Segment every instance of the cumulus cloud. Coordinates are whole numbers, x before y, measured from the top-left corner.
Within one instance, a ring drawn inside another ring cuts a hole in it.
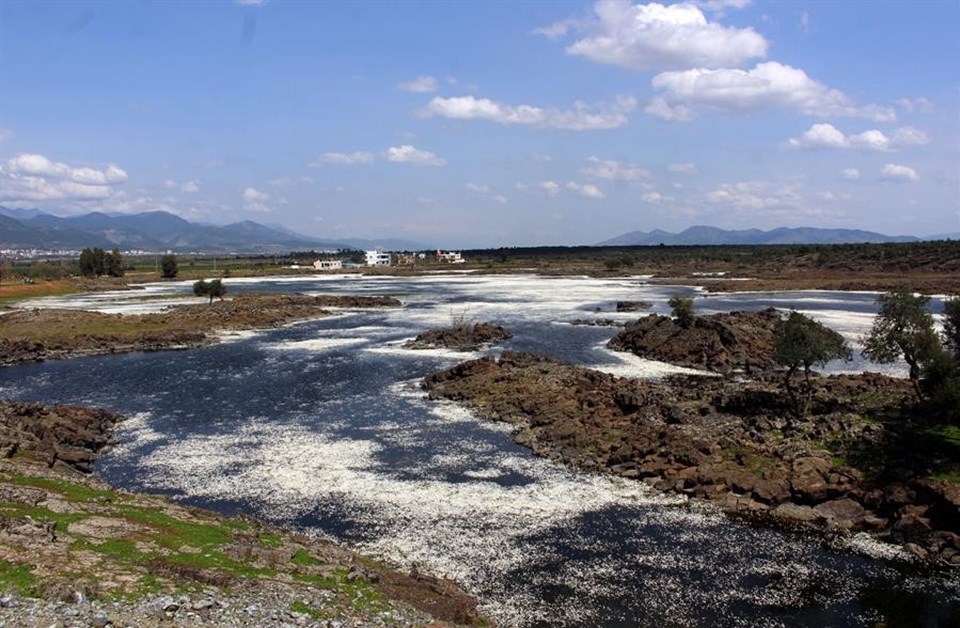
[[[384,153],[384,158],[391,162],[400,163],[407,163],[417,165],[442,166],[446,164],[446,160],[428,151],[418,149],[410,145],[404,145],[397,147],[390,147]]]
[[[588,165],[579,171],[584,175],[595,178],[618,181],[636,181],[650,176],[650,172],[637,165],[626,162],[603,159],[595,156],[591,156],[587,158]]]
[[[368,164],[374,162],[374,155],[368,152],[358,151],[353,153],[331,152],[325,153],[319,158],[307,166],[313,168],[319,168],[325,165],[347,165]]]
[[[180,185],[180,191],[187,193],[195,193],[199,192],[199,182],[193,180],[187,181]]]
[[[264,213],[272,211],[267,203],[271,198],[269,195],[252,187],[248,187],[243,190],[241,195],[244,202],[244,206],[247,211]]]
[[[841,175],[844,179],[849,180],[860,180],[861,176],[859,169],[855,168],[849,168],[841,170]]]
[[[813,216],[826,214],[824,210],[808,203],[804,196],[799,182],[778,183],[765,181],[748,181],[721,184],[706,194],[706,201],[722,209],[731,210],[750,215],[799,217],[804,215]]]
[[[498,203],[506,203],[508,199],[503,195],[498,193],[489,186],[484,184],[478,184],[471,182],[467,182],[464,187],[468,190],[486,197]]]
[[[931,101],[924,97],[920,97],[915,99],[903,98],[897,100],[897,104],[904,112],[911,113],[931,113],[935,108],[934,104]]]
[[[422,75],[409,81],[399,83],[397,87],[404,91],[419,93],[425,93],[437,91],[438,81],[433,76]]]
[[[787,141],[786,147],[797,149],[855,149],[879,151],[889,151],[900,146],[923,145],[929,142],[928,136],[923,132],[912,127],[904,127],[896,130],[891,137],[876,129],[870,130],[857,134],[846,134],[830,124],[823,123],[814,125],[799,138],[793,138]]]
[[[579,184],[572,181],[566,183],[565,187],[585,198],[600,199],[606,198],[601,190],[596,186],[592,184]]]
[[[40,154],[21,153],[0,164],[0,200],[12,201],[81,200],[107,199],[115,194],[114,185],[125,182],[129,177],[122,168],[112,164],[102,169],[86,167],[75,167],[59,162],[55,162]]]
[[[536,187],[537,187],[552,196],[558,194],[560,190],[560,185],[555,182],[551,180],[537,182]]]
[[[697,173],[698,169],[695,163],[691,162],[684,163],[680,163],[670,164],[667,166],[667,170],[672,173],[679,174],[693,174]]]
[[[808,76],[803,70],[775,62],[764,62],[750,70],[730,69],[696,69],[659,73],[651,81],[658,95],[644,108],[647,113],[671,121],[688,121],[705,109],[727,113],[741,113],[767,108],[779,108],[813,116],[836,116],[865,118],[880,122],[889,122],[896,119],[896,113],[890,108],[873,105],[858,106],[844,93],[826,86]]]
[[[919,178],[915,170],[911,167],[904,165],[888,163],[884,165],[881,171],[881,178],[890,181],[915,182]]]
[[[644,194],[641,198],[644,202],[651,204],[658,204],[664,202],[668,200],[673,200],[669,197],[666,197],[660,193],[656,191],[652,191]]]
[[[639,70],[661,69],[714,68],[737,66],[752,58],[766,57],[768,42],[752,28],[725,27],[714,21],[709,21],[699,7],[690,3],[675,4],[666,6],[658,3],[633,4],[628,0],[598,0],[593,7],[593,16],[586,20],[564,20],[534,31],[549,37],[561,37],[573,29],[584,35],[566,48],[568,54],[579,55],[594,61]],[[723,6],[732,6],[728,1]]]
[[[599,103],[592,105],[577,101],[571,110],[538,107],[530,105],[507,105],[485,98],[477,98],[473,96],[450,97],[452,98],[434,97],[419,113],[425,117],[439,117],[461,120],[486,120],[506,125],[514,124],[577,131],[586,131],[618,128],[628,123],[627,114],[636,108],[637,102],[635,98],[621,96],[611,103]]]

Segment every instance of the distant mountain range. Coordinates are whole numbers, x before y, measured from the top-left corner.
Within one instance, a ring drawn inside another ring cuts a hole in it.
[[[674,233],[658,230],[648,232],[638,231],[630,232],[599,243],[597,246],[687,245],[758,245],[781,244],[830,244],[853,243],[909,242],[924,239],[950,239],[958,237],[958,234],[940,234],[926,238],[920,238],[913,236],[891,236],[869,231],[849,229],[826,229],[805,227],[793,228],[784,227],[766,231],[756,229],[728,230],[707,226],[693,226],[679,233]]]
[[[221,226],[194,223],[167,212],[157,211],[134,214],[109,214],[97,212],[76,216],[62,217],[35,210],[13,209],[0,206],[0,249],[79,249],[87,247],[116,248],[127,250],[226,253],[266,253],[279,251],[346,248],[357,249],[425,250],[431,248],[418,243],[392,239],[378,241],[358,239],[328,240],[302,235],[281,226],[267,226],[250,220]]]

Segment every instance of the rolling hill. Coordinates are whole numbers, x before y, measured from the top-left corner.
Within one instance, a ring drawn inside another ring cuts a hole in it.
[[[891,236],[869,231],[850,229],[827,229],[807,227],[789,228],[783,227],[767,231],[757,229],[729,230],[700,225],[691,227],[679,233],[674,233],[658,230],[649,232],[637,231],[626,233],[611,239],[601,242],[596,246],[689,245],[757,245],[780,244],[831,244],[854,243],[906,242],[920,240],[913,236]]]

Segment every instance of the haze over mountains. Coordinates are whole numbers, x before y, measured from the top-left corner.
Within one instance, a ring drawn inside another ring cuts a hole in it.
[[[99,212],[67,217],[58,216],[33,209],[13,209],[0,206],[0,248],[57,250],[96,247],[125,250],[226,253],[266,253],[297,250],[348,249],[429,250],[433,245],[397,239],[370,240],[357,238],[331,239],[317,238],[297,233],[281,225],[265,225],[249,220],[221,226],[191,222],[168,212],[156,211],[133,214],[108,214]],[[960,239],[960,233],[946,233],[923,238],[912,236],[891,236],[869,231],[850,229],[795,228],[728,230],[707,226],[693,226],[677,234],[661,230],[629,232],[597,244],[603,246],[811,244],[906,242],[927,239]]]
[[[76,216],[62,217],[34,210],[11,209],[0,206],[0,248],[11,249],[41,248],[50,250],[95,247],[150,251],[263,253],[279,251],[346,248],[355,249],[383,248],[419,250],[431,248],[427,245],[402,240],[322,239],[303,235],[279,226],[268,226],[252,221],[244,221],[221,226],[193,223],[168,212],[156,211],[136,214],[114,215],[97,212]]]
[[[920,238],[913,236],[890,236],[874,232],[854,229],[829,229],[805,227],[791,228],[782,227],[767,231],[757,229],[729,230],[700,225],[691,227],[679,233],[666,232],[658,229],[649,232],[633,231],[599,243],[598,246],[673,245],[758,245],[781,244],[830,244],[853,243],[908,242],[924,239],[944,239],[959,238],[960,234],[940,234],[926,238]]]

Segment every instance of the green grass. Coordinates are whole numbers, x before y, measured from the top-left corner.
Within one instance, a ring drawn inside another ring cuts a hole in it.
[[[291,611],[309,616],[311,619],[319,621],[325,620],[330,618],[329,613],[315,608],[301,601],[296,601],[291,606]]]
[[[382,593],[369,582],[363,579],[348,580],[348,572],[347,568],[339,568],[330,576],[299,574],[293,574],[293,579],[324,589],[336,592],[348,601],[355,610],[364,610],[383,611],[389,608]]]
[[[295,552],[291,559],[291,563],[298,566],[313,566],[320,565],[322,562],[312,556],[305,550],[300,549]]]
[[[49,520],[55,522],[55,529],[62,530],[66,528],[70,523],[84,519],[90,516],[86,513],[60,513],[38,506],[31,506],[15,503],[0,503],[0,514],[8,517],[29,516],[36,520]]]
[[[272,576],[276,574],[275,570],[267,568],[258,568],[233,560],[224,553],[214,550],[195,553],[181,553],[160,558],[165,562],[197,568],[217,571],[246,578],[255,578],[261,576]]]
[[[283,542],[283,538],[280,534],[274,533],[260,533],[258,536],[258,540],[262,546],[271,549],[276,549],[282,546]]]
[[[183,521],[152,509],[133,506],[124,506],[118,509],[118,515],[132,522],[147,525],[157,530],[158,534],[152,539],[162,546],[172,549],[178,549],[184,545],[205,548],[222,546],[232,540],[232,530],[218,523],[207,524],[194,522]]]
[[[118,499],[118,494],[113,490],[98,489],[53,479],[19,474],[11,472],[6,474],[6,481],[17,485],[38,488],[59,493],[71,501],[86,501],[100,498],[110,500]]]
[[[37,586],[37,581],[30,567],[26,565],[19,565],[0,560],[0,590],[7,591],[15,591],[24,596],[32,597],[38,595]]]

